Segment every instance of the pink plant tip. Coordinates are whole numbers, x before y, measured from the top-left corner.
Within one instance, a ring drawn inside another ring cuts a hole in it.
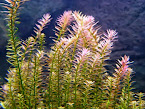
[[[78,54],[77,63],[81,63],[79,62],[83,63],[87,58],[90,53],[90,52],[87,48],[83,48],[81,52]]]
[[[88,49],[84,48],[83,48],[81,56],[83,57],[89,54],[90,52]]]
[[[72,12],[73,11],[66,11],[63,13],[64,14],[60,16],[57,20],[58,25],[63,28],[65,29],[66,26],[70,24],[73,19]]]
[[[122,75],[122,76],[127,75],[128,71],[130,71],[129,65],[127,64],[130,64],[129,57],[129,56],[124,55],[124,58],[123,56],[121,62],[119,59],[118,61],[120,65],[121,66],[117,66],[117,67]]]
[[[34,28],[35,30],[33,31],[37,34],[40,34],[41,32],[47,24],[47,23],[51,21],[51,16],[48,12],[47,14],[44,14],[42,18],[43,19],[38,20],[38,23],[40,24],[36,24],[36,27],[38,28]]]
[[[44,14],[42,19],[41,19],[37,22],[42,25],[40,26],[42,26],[48,23],[51,19],[50,20],[51,15],[48,13],[46,14]]]
[[[75,25],[75,27],[77,27],[79,31],[86,30],[90,28],[91,26],[95,24],[95,22],[94,24],[95,18],[92,16],[85,16],[80,13],[81,12],[74,11],[73,16],[76,22]]]
[[[108,39],[112,41],[116,39],[117,37],[117,32],[114,30],[109,30],[111,29],[107,30],[107,34],[104,34]]]

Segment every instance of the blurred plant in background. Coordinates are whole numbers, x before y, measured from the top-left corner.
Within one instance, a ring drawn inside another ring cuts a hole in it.
[[[132,91],[132,84],[131,79],[133,70],[129,66],[130,62],[129,57],[125,55],[121,60],[117,62],[115,72],[110,76],[105,68],[107,65],[106,60],[108,60],[110,55],[113,44],[117,38],[117,33],[113,30],[109,30],[105,33],[99,33],[100,26],[96,26],[95,18],[91,16],[84,15],[80,12],[74,11],[66,11],[57,19],[55,29],[55,35],[58,37],[54,39],[55,44],[51,48],[51,50],[47,52],[44,47],[45,41],[45,34],[42,32],[45,27],[51,20],[51,16],[48,14],[43,15],[42,19],[39,20],[34,29],[35,35],[30,37],[26,40],[19,40],[16,34],[18,29],[15,24],[19,24],[18,17],[18,10],[23,3],[27,0],[4,0],[8,3],[3,5],[7,10],[7,18],[8,24],[9,38],[7,48],[7,60],[11,65],[8,71],[7,79],[7,83],[2,86],[1,93],[2,98],[1,103],[2,107],[8,109],[10,108],[15,109],[19,108],[24,109],[92,109],[142,109],[145,107],[143,97],[145,96],[142,93],[136,94]]]

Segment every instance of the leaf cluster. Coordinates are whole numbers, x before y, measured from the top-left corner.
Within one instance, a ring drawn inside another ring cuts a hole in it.
[[[132,83],[131,79],[133,71],[130,67],[129,57],[125,55],[121,60],[118,60],[114,74],[113,72],[111,77],[107,72],[105,66],[107,65],[106,61],[109,60],[110,55],[113,45],[117,38],[117,32],[114,30],[108,30],[103,33],[99,32],[100,28],[95,21],[94,17],[90,16],[84,15],[80,12],[76,11],[66,11],[57,19],[55,29],[55,35],[58,37],[54,39],[55,44],[52,46],[50,51],[46,52],[44,45],[45,43],[45,34],[42,32],[44,28],[51,20],[51,16],[48,14],[43,15],[42,19],[39,20],[34,29],[35,35],[30,37],[26,40],[22,40],[18,39],[16,34],[18,29],[17,30],[16,24],[18,21],[18,10],[21,4],[27,0],[6,0],[7,4],[4,4],[4,6],[7,10],[7,18],[8,24],[9,38],[7,48],[7,60],[11,65],[8,70],[7,79],[7,83],[2,86],[2,99],[1,104],[3,108],[10,109],[10,108],[15,109],[60,109],[142,109],[145,107],[143,97],[144,99],[144,93],[136,94],[132,91]]]

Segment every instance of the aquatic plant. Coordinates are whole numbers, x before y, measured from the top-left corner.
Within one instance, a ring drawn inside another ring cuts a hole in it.
[[[142,93],[137,94],[132,91],[132,83],[131,79],[133,71],[130,67],[131,62],[129,61],[129,57],[125,55],[121,60],[118,60],[115,71],[112,75],[109,75],[105,67],[107,65],[106,61],[109,60],[110,55],[113,45],[117,38],[117,32],[113,30],[108,30],[104,33],[99,32],[100,28],[95,21],[94,17],[90,16],[84,15],[80,12],[76,11],[66,11],[57,19],[55,28],[55,32],[56,38],[54,38],[54,45],[52,46],[50,51],[45,50],[44,43],[45,45],[45,35],[42,31],[47,24],[51,21],[51,16],[48,14],[43,15],[42,19],[39,20],[34,29],[35,35],[31,36],[25,40],[20,40],[16,34],[18,29],[15,25],[19,23],[18,11],[20,7],[26,0],[4,0],[8,3],[2,5],[7,9],[7,15],[9,38],[7,48],[7,60],[11,65],[8,70],[7,78],[7,83],[2,86],[1,93],[2,98],[1,103],[2,107],[8,109],[10,108],[15,109],[72,109],[143,109],[145,106],[145,101],[143,100],[144,94]]]

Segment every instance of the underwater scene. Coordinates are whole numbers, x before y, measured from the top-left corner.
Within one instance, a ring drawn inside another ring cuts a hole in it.
[[[145,0],[1,0],[0,3],[0,78],[0,108],[3,109],[145,109],[145,50],[144,46],[145,42]]]

